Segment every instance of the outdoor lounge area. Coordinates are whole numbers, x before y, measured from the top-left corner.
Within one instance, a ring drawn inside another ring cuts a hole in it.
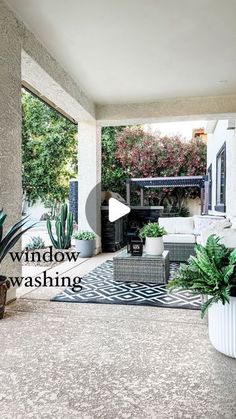
[[[0,349],[0,419],[236,419],[236,76],[236,31],[235,26],[236,4],[233,0],[165,1],[53,0],[0,0]]]

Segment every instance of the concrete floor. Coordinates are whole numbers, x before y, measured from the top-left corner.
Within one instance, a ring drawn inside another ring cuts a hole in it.
[[[21,298],[7,306],[6,316],[0,323],[0,345],[1,349],[0,368],[0,419],[7,419],[100,419],[170,419],[188,418],[193,419],[229,419],[236,418],[236,360],[227,357],[215,351],[209,343],[206,320],[200,320],[200,314],[196,311],[146,307],[88,304],[75,304],[51,302],[48,300],[61,290],[57,288],[35,289],[25,294],[26,289],[21,290]],[[107,259],[108,255],[100,255],[92,259],[79,261],[78,265],[70,267],[71,274],[83,275]],[[68,265],[60,267],[60,272],[68,272]]]

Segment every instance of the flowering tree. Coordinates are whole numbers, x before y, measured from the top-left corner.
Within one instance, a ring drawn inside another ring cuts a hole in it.
[[[126,127],[116,135],[116,150],[115,157],[126,173],[127,177],[161,177],[165,176],[204,175],[206,171],[206,143],[199,138],[187,142],[179,136],[170,137],[147,133],[141,127]],[[149,198],[160,204],[165,204],[166,200],[171,198],[175,200],[175,206],[181,207],[183,199],[189,196],[194,197],[200,192],[195,189],[173,188],[175,189],[165,189],[157,191],[149,191]]]
[[[163,137],[158,134],[154,135],[147,133],[141,128],[126,128],[116,136],[116,145],[117,143],[116,157],[127,174],[133,177],[152,177],[192,175],[201,175],[205,173],[206,169],[206,144],[200,139],[196,139],[186,142],[178,136],[170,137],[165,136]]]

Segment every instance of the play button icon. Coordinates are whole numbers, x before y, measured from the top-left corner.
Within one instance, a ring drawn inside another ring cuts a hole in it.
[[[131,208],[114,198],[110,198],[109,201],[109,221],[112,222],[113,222],[126,215],[130,212]]]

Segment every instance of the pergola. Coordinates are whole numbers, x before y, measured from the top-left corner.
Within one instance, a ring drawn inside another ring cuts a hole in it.
[[[183,188],[196,187],[200,189],[201,193],[201,214],[208,214],[208,175],[202,176],[191,176],[169,177],[143,178],[133,178],[127,179],[126,184],[126,201],[129,206],[131,204],[130,200],[131,188],[132,185],[136,185],[140,187],[140,204],[143,208],[144,204],[144,190],[152,188],[172,188],[179,187]]]

